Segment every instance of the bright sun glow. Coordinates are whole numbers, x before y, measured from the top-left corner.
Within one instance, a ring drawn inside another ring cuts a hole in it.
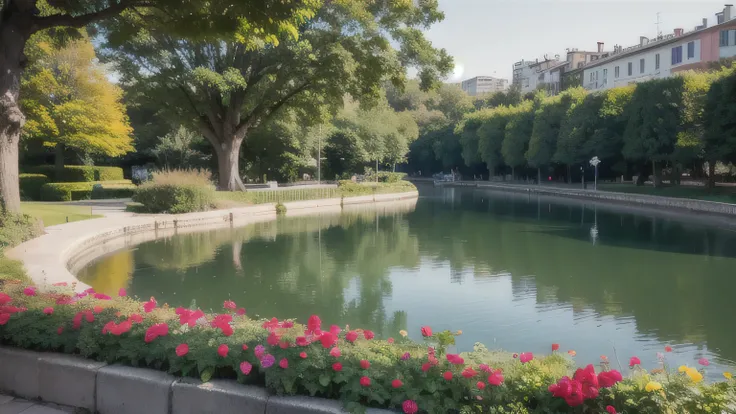
[[[462,77],[464,73],[464,67],[461,63],[457,63],[454,68],[452,75],[451,75],[449,80],[452,82],[458,82],[462,80]]]

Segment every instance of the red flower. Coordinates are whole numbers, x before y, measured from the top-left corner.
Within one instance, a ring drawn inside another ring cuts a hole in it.
[[[94,321],[94,314],[89,310],[84,310],[85,320],[89,323],[95,322]]]
[[[339,326],[335,325],[331,325],[329,330],[333,335],[338,336],[341,331],[341,329]]]
[[[62,287],[68,286],[68,283],[66,282],[56,282],[58,283],[54,283],[53,286]]]
[[[425,327],[421,327],[421,330],[422,336],[427,337],[431,337],[433,333],[431,327],[427,326],[423,326]]]
[[[361,360],[360,363],[361,368],[365,370],[369,369],[370,367],[370,362],[366,360]]]
[[[52,315],[54,311],[54,308],[52,307],[47,307],[43,309],[43,313],[47,315]]]
[[[398,379],[394,379],[391,384],[393,388],[399,388],[403,386],[403,382],[402,381]]]
[[[559,344],[555,343],[553,343],[552,346],[552,350],[553,352],[559,350]]]
[[[519,360],[520,358],[521,363],[526,363],[532,360],[533,360],[533,353],[529,352],[524,352],[519,355]]]
[[[6,293],[0,292],[0,306],[3,306],[12,301],[12,298],[8,295]]]
[[[492,373],[492,370],[488,365],[484,364],[479,364],[479,369],[484,372],[488,373]]]
[[[298,355],[303,359],[306,359],[307,357],[307,353],[303,351]]]
[[[103,309],[102,307],[98,305],[93,308],[93,312],[96,314],[102,313]]]
[[[153,325],[147,329],[145,335],[145,340],[146,344],[151,342],[160,336],[164,336],[168,335],[169,328],[167,324],[163,323]]]
[[[187,324],[190,327],[194,327],[199,319],[204,317],[204,313],[200,310],[193,311],[180,307],[175,310],[175,312],[179,317],[179,321],[181,325]],[[214,327],[219,327],[220,324],[222,324],[223,320],[218,320],[216,316],[215,321],[219,322],[215,325],[211,325]],[[228,320],[225,324],[229,322]]]
[[[491,374],[488,378],[488,383],[495,386],[498,386],[502,384],[504,380],[504,377],[501,370],[497,369],[496,371]]]
[[[483,390],[486,386],[484,382],[480,381],[479,380],[476,384],[476,386],[479,390]]]
[[[175,350],[177,356],[180,357],[184,356],[185,355],[189,352],[189,347],[187,344],[183,343],[183,344],[178,345]]]
[[[274,346],[278,344],[280,340],[279,336],[274,332],[271,332],[267,338],[267,344],[271,346]]]
[[[57,335],[61,335],[63,332],[64,328],[65,327],[61,326],[57,329]]]
[[[635,356],[630,358],[629,366],[633,368],[636,365],[640,365],[641,363],[640,359],[637,357]]]
[[[289,365],[288,362],[289,361],[285,358],[282,358],[279,363],[279,366],[283,369],[287,369]]]
[[[24,295],[29,296],[36,296],[36,287],[30,286],[28,287],[26,287],[23,291]]]
[[[142,323],[143,319],[141,315],[137,314],[132,314],[128,319],[130,322],[135,323]]]
[[[418,408],[416,403],[414,401],[410,400],[405,400],[402,405],[402,408],[405,414],[414,414],[418,412]]]
[[[342,369],[342,364],[339,362],[337,362],[332,365],[332,369],[337,372],[341,371]]]
[[[225,302],[224,300],[223,307],[224,309],[235,310],[237,306],[236,305],[232,300],[226,300]]]
[[[229,351],[229,347],[225,344],[220,344],[217,350],[218,355],[224,358],[227,357]]]
[[[374,338],[374,334],[373,332],[369,330],[365,330],[363,333],[366,340],[371,340]]]
[[[245,308],[238,308],[236,312],[236,313],[238,316],[242,316],[246,314],[246,312]]]
[[[337,347],[335,347],[330,350],[330,356],[337,358],[341,356],[341,352],[339,348]]]
[[[601,387],[608,388],[623,380],[622,376],[620,372],[616,370],[612,370],[608,371],[605,371],[598,374],[598,381]]]
[[[108,322],[103,329],[103,334],[108,332],[116,336],[119,336],[126,332],[127,332],[131,329],[132,325],[130,321],[126,320],[117,325],[113,322]]]
[[[365,376],[362,376],[359,381],[361,386],[365,387],[369,387],[371,385],[371,381],[369,377]]]
[[[610,414],[617,414],[616,410],[613,406],[609,405],[606,407],[606,411]]]
[[[421,367],[422,371],[427,372],[431,367],[432,366],[428,363],[423,363]]]
[[[5,325],[7,324],[9,320],[11,315],[8,313],[0,313],[0,326]]]
[[[703,366],[709,366],[710,364],[708,359],[706,358],[700,358],[698,361],[699,364]]]
[[[243,344],[242,347],[243,351],[247,351],[249,348],[247,344]]]
[[[127,296],[127,292],[125,288],[120,288],[118,294],[119,297],[123,297]]]
[[[290,342],[285,340],[283,340],[279,342],[279,347],[282,349],[288,349],[290,346]]]
[[[355,331],[350,331],[346,333],[345,339],[348,341],[352,343],[356,341],[358,337],[358,333]]]
[[[321,322],[320,318],[316,315],[311,315],[308,321],[307,329],[307,333],[314,333],[317,331],[321,330]]]
[[[273,317],[272,319],[263,323],[262,327],[270,331],[274,331],[275,329],[279,328],[280,324],[280,323],[277,318]]]
[[[446,357],[449,362],[454,365],[460,365],[464,364],[464,359],[458,355],[456,354],[447,354]]]
[[[468,366],[463,370],[461,374],[464,378],[468,379],[473,377],[477,375],[479,373],[472,368],[473,367]]]
[[[305,346],[309,345],[309,343],[306,338],[307,337],[302,336],[298,336],[296,339],[296,345],[299,346]]]
[[[143,307],[145,312],[148,313],[152,312],[156,307],[157,303],[154,297],[151,297],[149,301],[144,303]]]
[[[100,293],[96,293],[92,296],[94,296],[94,298],[101,300],[111,300],[111,297],[107,295]]]
[[[451,380],[452,380],[453,376],[452,372],[448,371],[447,371],[443,373],[443,378],[448,381]]]
[[[245,375],[249,375],[252,369],[252,364],[246,361],[245,361],[240,364],[240,368],[241,372]]]
[[[672,352],[673,350],[674,349],[670,346],[668,345],[664,347],[666,353],[667,352]],[[614,407],[608,406],[612,408]],[[615,409],[614,410],[615,412]]]
[[[393,344],[395,342],[394,339],[395,338],[391,338],[391,337],[387,339],[387,341],[389,344]]]
[[[337,342],[337,337],[333,334],[330,332],[323,332],[320,337],[320,341],[322,345],[325,349],[330,347]]]

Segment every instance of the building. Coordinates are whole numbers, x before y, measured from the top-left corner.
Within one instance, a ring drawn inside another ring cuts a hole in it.
[[[489,76],[479,76],[463,81],[460,85],[462,89],[472,96],[483,95],[481,94],[505,91],[509,86],[508,80]]]
[[[583,86],[589,90],[603,90],[653,79],[670,77],[673,73],[691,69],[703,69],[723,58],[736,57],[736,22],[733,5],[726,5],[722,13],[717,13],[717,24],[707,28],[707,19],[703,19],[703,23],[688,33],[678,27],[673,33],[651,39],[641,36],[638,45],[624,48],[617,45],[609,56],[583,65]]]
[[[518,62],[514,63],[512,85],[518,85],[522,94],[533,92],[539,87],[544,87],[541,84],[547,83],[552,81],[551,69],[555,68],[565,63],[559,60],[559,55],[555,55],[554,59],[549,59],[546,54],[543,60],[528,61],[522,60]]]
[[[564,90],[563,79],[566,73],[572,72],[585,66],[590,63],[609,56],[610,52],[603,51],[603,42],[598,42],[598,46],[597,51],[581,51],[577,49],[567,49],[566,61],[559,60],[559,55],[555,55],[554,59],[545,58],[542,62],[537,61],[533,62],[521,61],[514,64],[514,83],[519,85],[523,94],[539,90],[544,90],[550,95],[555,95]]]

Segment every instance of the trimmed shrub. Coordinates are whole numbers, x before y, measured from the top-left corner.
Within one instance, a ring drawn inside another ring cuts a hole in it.
[[[217,199],[252,204],[277,203],[283,203],[297,201],[303,201],[319,199],[340,198],[341,196],[339,189],[330,187],[323,187],[321,188],[293,188],[281,190],[254,190],[243,192],[229,192],[225,191],[217,192]]]
[[[31,200],[35,201],[40,199],[41,187],[45,184],[49,182],[49,180],[47,176],[43,174],[19,174],[19,183],[21,195],[23,199]]]
[[[378,172],[377,174],[373,174],[365,176],[365,181],[375,181],[376,175],[378,179],[378,182],[385,183],[396,183],[402,181],[407,174],[399,172],[398,173],[394,172]]]
[[[210,210],[213,206],[215,198],[215,191],[210,179],[210,173],[203,170],[172,170],[153,173],[152,181],[145,183],[138,188],[133,196],[133,200],[144,205],[142,210],[149,213],[167,213],[176,214]]]
[[[399,181],[390,183],[374,182],[355,183],[350,180],[343,180],[338,182],[338,188],[343,197],[348,197],[368,195],[379,194],[398,193],[405,192],[416,191],[416,187],[411,183],[407,181]]]
[[[39,223],[30,216],[22,214],[0,213],[0,258],[2,255],[2,251],[6,248],[12,247],[37,236],[42,233],[42,229]]]
[[[92,199],[115,198],[125,198],[132,197],[136,186],[129,180],[120,180],[116,181],[94,182],[47,183],[42,186],[40,192],[40,199],[43,201],[71,201]]]
[[[116,167],[94,166],[79,166],[71,165],[65,166],[61,174],[57,176],[55,166],[49,165],[42,165],[44,166],[32,167],[27,172],[44,174],[53,182],[91,182],[114,181],[119,181],[124,179],[122,168]]]

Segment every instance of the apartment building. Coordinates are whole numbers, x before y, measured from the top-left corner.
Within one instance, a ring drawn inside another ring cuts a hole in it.
[[[465,91],[471,96],[476,96],[486,93],[499,92],[504,91],[509,88],[509,83],[508,79],[504,79],[488,76],[479,76],[463,81],[460,86]]]
[[[602,90],[658,78],[666,78],[677,72],[692,69],[703,69],[722,58],[736,57],[736,22],[733,5],[726,5],[722,12],[717,14],[717,24],[707,28],[707,19],[703,19],[703,24],[688,33],[678,27],[673,33],[656,37],[652,39],[642,36],[638,45],[624,48],[617,45],[609,56],[583,66],[582,85],[589,90]]]
[[[547,59],[546,56],[544,61],[528,62],[523,61],[517,62],[514,66],[514,81],[520,85],[522,93],[528,93],[539,89],[544,90],[550,95],[554,95],[565,89],[565,74],[582,68],[586,65],[590,63],[609,56],[610,52],[603,51],[604,42],[598,42],[597,51],[583,51],[576,49],[567,49],[566,60],[563,61],[559,60],[559,55],[555,55],[555,59]]]
[[[539,87],[544,87],[546,83],[555,82],[555,76],[559,76],[559,73],[553,75],[552,70],[567,63],[559,60],[559,54],[552,59],[545,55],[543,60],[528,61],[522,60],[518,62],[514,63],[512,84],[519,85],[522,95],[534,91]]]

